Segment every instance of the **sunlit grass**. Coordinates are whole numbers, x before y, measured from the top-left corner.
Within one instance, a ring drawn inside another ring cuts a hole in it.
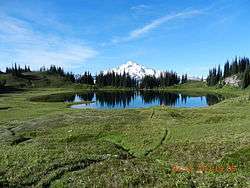
[[[195,87],[192,92],[216,92],[221,94],[230,93],[237,97],[228,99],[211,107],[192,109],[174,109],[167,107],[157,107],[146,109],[114,110],[70,109],[67,103],[59,102],[52,103],[42,102],[31,102],[29,98],[56,93],[74,92],[73,88],[62,88],[58,89],[48,88],[29,90],[25,92],[1,95],[0,101],[0,186],[52,186],[59,187],[66,186],[70,187],[97,186],[130,186],[186,187],[196,186],[201,187],[245,187],[249,185],[250,118],[250,110],[249,90],[244,91],[229,88],[221,89],[203,87],[199,88]],[[187,166],[194,166],[199,164],[216,165],[223,165],[234,164],[238,167],[235,173],[198,172],[184,173],[175,173],[172,169],[172,165]],[[182,88],[174,88],[181,90],[191,90],[193,86],[187,85]]]

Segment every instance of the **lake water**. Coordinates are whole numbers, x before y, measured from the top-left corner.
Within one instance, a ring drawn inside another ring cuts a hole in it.
[[[221,97],[214,95],[199,95],[201,96],[194,95],[190,95],[178,93],[174,93],[153,91],[127,91],[117,92],[100,91],[96,92],[93,92],[73,94],[64,97],[64,102],[75,102],[90,101],[94,102],[87,104],[80,104],[72,105],[71,108],[78,109],[92,108],[97,109],[114,109],[137,108],[144,108],[163,105],[168,106],[180,108],[181,107],[191,108],[198,107],[206,107],[217,103],[221,101]]]

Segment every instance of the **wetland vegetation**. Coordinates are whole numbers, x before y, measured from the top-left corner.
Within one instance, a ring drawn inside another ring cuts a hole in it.
[[[0,97],[0,122],[1,126],[0,131],[0,165],[1,173],[0,186],[5,187],[27,187],[31,186],[40,187],[88,187],[94,185],[98,187],[107,186],[126,186],[187,187],[247,187],[249,183],[249,141],[250,135],[249,124],[250,120],[249,111],[250,103],[249,90],[244,90],[227,88],[221,89],[194,86],[201,86],[200,83],[191,84],[187,83],[180,88],[173,87],[168,90],[178,90],[184,92],[193,88],[193,93],[214,92],[218,94],[231,93],[234,97],[227,97],[224,101],[206,108],[172,108],[165,106],[159,106],[141,109],[107,110],[83,109],[74,109],[68,108],[69,102],[39,102],[35,100],[41,96],[59,96],[56,94],[69,92],[76,93],[83,92],[70,87],[62,88],[38,88],[16,93],[5,94]],[[228,165],[235,165],[237,171],[228,171]],[[211,170],[200,170],[199,165],[204,165]],[[223,172],[215,171],[215,167],[224,168]],[[176,166],[184,171],[179,173],[175,170]],[[185,171],[186,167],[193,168],[190,172]]]
[[[139,100],[153,105],[142,108],[127,109],[135,100],[138,94],[133,88],[96,87],[95,85],[87,85],[71,82],[68,75],[60,75],[43,72],[25,72],[20,75],[2,74],[2,78],[7,78],[0,96],[0,187],[9,187],[119,187],[135,186],[156,187],[249,187],[250,157],[250,117],[249,113],[250,103],[250,90],[218,85],[210,88],[203,81],[187,82],[167,87],[140,90]],[[90,101],[109,106],[121,105],[123,109],[112,108],[108,110],[69,108],[73,105],[93,104]],[[205,105],[201,108],[171,108],[179,102],[188,103],[189,98],[201,100],[201,95]]]

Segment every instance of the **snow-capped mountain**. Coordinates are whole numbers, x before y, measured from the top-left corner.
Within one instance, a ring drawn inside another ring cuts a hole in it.
[[[118,74],[123,74],[124,72],[127,73],[134,78],[139,80],[146,76],[147,75],[158,77],[160,76],[161,71],[149,68],[144,67],[144,66],[138,64],[138,63],[131,61],[129,61],[125,64],[123,64],[116,68],[110,69],[106,71],[104,71],[104,75],[105,74],[108,72],[113,72],[113,71]]]

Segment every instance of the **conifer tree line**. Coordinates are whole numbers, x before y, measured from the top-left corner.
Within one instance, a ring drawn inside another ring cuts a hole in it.
[[[0,89],[4,88],[4,87],[6,83],[6,79],[4,79],[0,77]],[[0,75],[3,74],[5,73],[0,70]]]
[[[92,73],[86,72],[82,75],[78,75],[76,81],[76,83],[85,84],[90,85],[94,85],[94,79],[92,75],[90,74]]]
[[[209,86],[213,86],[217,84],[222,80],[223,76],[222,71],[220,67],[220,66],[219,64],[218,68],[214,68],[209,70],[209,74],[207,78],[207,85]]]
[[[148,76],[148,75],[143,78],[140,85],[140,88],[151,89],[157,87],[166,87],[174,85],[179,84],[181,80],[180,81],[180,77],[177,74],[177,73],[170,71],[172,72],[168,72],[166,71],[161,73],[159,78],[157,78],[154,76]],[[183,81],[185,82],[185,75]]]
[[[182,74],[181,83],[182,84],[187,83],[188,82],[188,78],[187,74],[183,75]]]
[[[25,65],[24,69],[23,67],[22,69],[19,64],[18,66],[15,62],[14,66],[10,67],[7,67],[6,69],[6,73],[8,74],[10,73],[15,76],[19,76],[23,73],[27,72],[31,72],[30,67]]]
[[[224,73],[223,77],[225,78],[236,74],[239,73],[244,73],[247,68],[249,68],[250,62],[249,58],[245,57],[241,58],[235,57],[235,58],[230,64],[229,61],[226,62],[224,66]]]
[[[39,71],[45,73],[49,75],[56,75],[62,77],[66,80],[75,83],[91,85],[95,85],[99,87],[103,87],[107,86],[118,87],[137,88],[146,89],[161,87],[166,87],[181,83],[182,84],[187,82],[187,75],[184,75],[180,78],[177,73],[172,71],[170,72],[166,71],[161,73],[159,77],[151,76],[146,76],[139,81],[129,75],[128,73],[118,74],[114,72],[109,72],[105,74],[101,72],[94,77],[90,72],[86,72],[81,75],[74,75],[73,73],[65,72],[63,68],[59,66],[51,65],[49,68],[41,67]],[[31,72],[29,65],[24,67],[26,68],[21,68],[20,65],[15,64],[12,68],[6,68],[6,73],[8,74],[10,73],[16,76],[23,77],[22,73],[27,72]]]
[[[138,85],[138,81],[130,76],[129,74],[124,72],[123,74],[118,74],[114,72],[109,72],[105,74],[102,71],[100,74],[96,75],[96,85],[100,87],[106,86],[121,87],[136,88]]]
[[[73,82],[75,82],[76,81],[75,76],[74,74],[69,72],[65,72],[63,68],[59,66],[59,67],[54,66],[56,65],[52,65],[47,69],[44,67],[42,67],[40,68],[40,72],[46,72],[48,74],[53,75],[57,75],[63,77],[67,80]]]
[[[227,61],[224,65],[224,69],[223,74],[219,65],[218,68],[216,68],[210,69],[209,72],[207,79],[207,85],[212,86],[216,85],[221,82],[224,78],[230,77],[230,76],[238,74],[239,75],[243,75],[242,80],[242,87],[244,88],[248,87],[249,84],[250,86],[250,78],[249,74],[250,70],[250,62],[249,58],[245,57],[241,58],[235,57],[235,59],[230,63],[227,59]]]
[[[245,70],[243,76],[242,84],[242,88],[244,88],[244,89],[248,87],[250,84],[250,70],[249,65]]]
[[[63,69],[64,68],[53,66],[55,65],[51,65],[49,69],[45,69],[45,67],[43,67],[39,70],[42,72],[47,72],[49,74],[59,75],[63,77],[68,77],[70,81],[81,84],[94,85],[94,78],[91,74],[90,72],[85,71],[84,74],[80,75],[75,75],[71,73],[65,73]],[[105,80],[102,76],[102,80],[100,81],[100,86],[114,86],[112,85],[106,81],[110,80],[109,76],[107,75],[103,75],[105,76]],[[102,74],[100,72],[100,74],[95,77],[97,77]],[[103,83],[102,85],[101,83],[102,81]]]

